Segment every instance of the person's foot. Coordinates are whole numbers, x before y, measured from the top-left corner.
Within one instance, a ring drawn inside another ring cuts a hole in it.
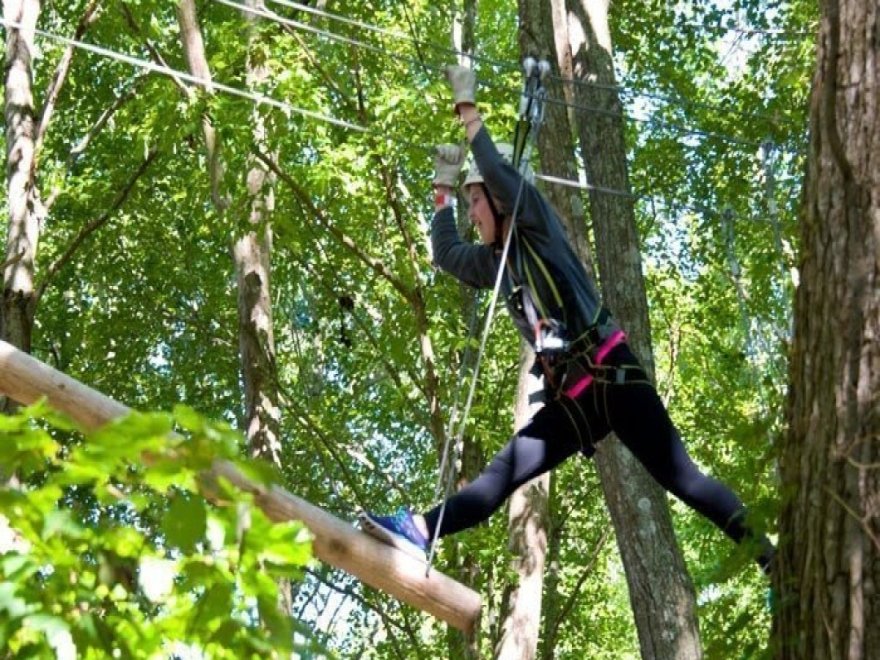
[[[392,516],[381,516],[365,511],[360,512],[358,516],[362,529],[372,536],[407,553],[422,561],[427,561],[427,553],[429,541],[425,534],[420,530],[413,515],[408,509],[402,507]]]

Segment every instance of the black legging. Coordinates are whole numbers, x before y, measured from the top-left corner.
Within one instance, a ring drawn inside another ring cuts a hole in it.
[[[737,496],[724,484],[701,473],[689,456],[661,400],[626,344],[621,344],[609,354],[606,364],[612,366],[628,365],[626,381],[619,383],[613,378],[618,371],[608,371],[608,379],[598,378],[574,400],[564,396],[545,405],[528,424],[513,437],[475,480],[447,500],[439,536],[444,536],[466,529],[486,520],[521,485],[555,467],[579,451],[590,457],[595,452],[594,445],[613,431],[662,487],[710,520],[737,543],[750,534],[744,523],[744,506]],[[773,548],[765,538],[760,538],[761,550],[757,560],[766,570]],[[430,532],[433,536],[440,512],[439,505],[424,515]]]

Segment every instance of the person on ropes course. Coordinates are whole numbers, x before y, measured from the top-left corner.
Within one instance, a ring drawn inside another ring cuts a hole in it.
[[[475,78],[472,70],[454,65],[446,70],[457,112],[465,129],[474,160],[463,183],[469,218],[478,230],[481,245],[465,243],[457,232],[452,201],[465,154],[461,147],[441,144],[435,153],[435,214],[430,232],[436,264],[466,284],[481,288],[493,288],[500,267],[504,242],[513,227],[501,291],[515,326],[536,352],[535,366],[543,374],[546,405],[502,448],[477,478],[432,510],[419,514],[403,508],[390,517],[362,511],[359,522],[367,533],[425,560],[430,540],[465,530],[487,520],[517,488],[579,452],[591,458],[598,442],[613,431],[661,486],[711,521],[735,542],[754,542],[757,563],[768,573],[775,548],[765,536],[758,537],[746,524],[744,505],[729,487],[702,473],[692,461],[663,403],[610,312],[601,305],[598,290],[569,243],[558,215],[537,188],[510,163],[510,145],[496,146],[482,122],[475,103]]]

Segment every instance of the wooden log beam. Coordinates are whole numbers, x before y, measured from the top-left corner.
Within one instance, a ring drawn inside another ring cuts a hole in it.
[[[277,521],[301,520],[314,535],[313,552],[319,559],[352,574],[365,583],[432,615],[469,634],[474,633],[481,608],[481,598],[479,594],[434,569],[426,576],[424,563],[367,535],[349,524],[277,486],[265,487],[249,480],[230,462],[217,460],[208,478],[224,477],[241,489],[253,493],[256,502],[270,518]],[[95,429],[130,412],[129,408],[47,365],[7,343],[0,340],[0,393],[26,405],[45,397],[53,408],[69,417],[87,430]]]

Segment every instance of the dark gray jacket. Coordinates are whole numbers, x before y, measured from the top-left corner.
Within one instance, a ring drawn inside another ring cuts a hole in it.
[[[533,299],[539,318],[559,324],[566,340],[572,342],[579,340],[600,320],[601,304],[596,287],[569,243],[558,214],[534,186],[526,180],[523,188],[501,292],[516,327],[534,349],[536,333],[528,320],[517,290],[521,286],[527,288]],[[495,247],[464,242],[458,233],[452,208],[448,207],[435,213],[431,234],[435,264],[465,283],[478,288],[493,288],[502,255]],[[470,146],[488,190],[501,204],[500,212],[507,217],[511,215],[522,180],[519,171],[502,159],[486,129],[482,127]],[[597,328],[599,337],[603,339],[619,328],[607,312],[601,315],[601,326]]]

